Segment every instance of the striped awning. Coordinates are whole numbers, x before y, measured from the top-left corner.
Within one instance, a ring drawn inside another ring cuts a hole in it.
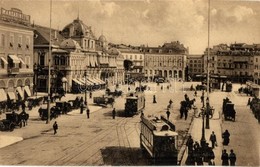
[[[90,78],[87,78],[87,80],[91,82],[93,85],[97,83],[96,82]]]
[[[102,80],[98,78],[95,78],[100,81],[101,84],[105,84],[106,83]]]
[[[4,90],[5,89],[0,89],[0,102],[5,101],[7,101],[7,96]]]
[[[16,98],[15,93],[13,92],[8,92],[7,94],[10,100],[15,100]]]
[[[8,64],[7,60],[3,57],[1,57],[1,60],[6,64]]]
[[[16,90],[23,101],[24,97],[24,93],[21,88],[22,87],[17,87]]]
[[[24,89],[28,97],[32,96],[31,95],[31,92],[29,88],[29,86],[25,86]]]
[[[15,55],[7,55],[12,59],[13,63],[20,63],[20,59]]]
[[[22,64],[26,64],[25,63],[20,57],[19,59]]]
[[[79,85],[85,85],[77,79],[72,79],[72,81]]]
[[[88,86],[93,85],[95,85],[87,79],[87,84]],[[80,79],[85,83],[85,78]]]

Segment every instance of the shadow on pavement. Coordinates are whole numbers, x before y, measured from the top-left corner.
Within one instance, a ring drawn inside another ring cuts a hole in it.
[[[103,149],[101,149],[101,152],[104,164],[105,165],[119,166],[124,165],[128,166],[139,165],[146,166],[144,165],[149,165],[147,159],[142,153],[141,149],[139,148],[131,148],[114,146],[112,147],[107,147]]]

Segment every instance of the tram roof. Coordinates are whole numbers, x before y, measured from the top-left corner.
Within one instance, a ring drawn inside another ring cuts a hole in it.
[[[155,136],[178,136],[178,133],[170,130],[166,130],[168,131],[155,131],[153,132]]]

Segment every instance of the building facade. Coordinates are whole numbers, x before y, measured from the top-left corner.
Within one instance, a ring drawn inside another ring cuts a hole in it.
[[[248,80],[258,80],[257,76],[254,73],[254,71],[257,71],[255,64],[257,64],[256,60],[257,56],[259,53],[259,48],[257,48],[257,45],[250,45],[243,43],[236,43],[231,45],[221,44],[217,45],[210,49],[210,54],[208,62],[207,59],[207,50],[205,51],[204,58],[204,71],[208,70],[207,69],[207,61],[209,66],[210,74],[221,76],[223,76],[234,82],[237,82],[244,83]]]
[[[33,41],[33,37],[34,33],[30,23],[30,16],[23,14],[21,10],[15,8],[11,8],[11,10],[7,10],[1,7],[0,20],[0,89],[1,93],[0,97],[0,101],[6,101],[10,104],[14,101],[20,101],[25,99],[29,96],[31,96],[31,92],[33,88]]]
[[[155,77],[162,77],[168,80],[174,78],[176,78],[184,80],[185,78],[186,59],[188,54],[188,48],[185,48],[182,43],[181,45],[177,40],[176,42],[166,43],[162,46],[156,47],[143,47],[144,59],[144,66],[145,76],[150,80],[154,80]]]
[[[196,80],[198,77],[199,76],[203,74],[204,73],[203,64],[204,66],[203,60],[203,56],[201,55],[189,55],[191,54],[187,55],[187,61],[188,73],[189,77],[193,80]]]

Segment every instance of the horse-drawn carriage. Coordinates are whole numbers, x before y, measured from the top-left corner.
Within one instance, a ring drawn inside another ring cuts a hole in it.
[[[111,96],[107,95],[103,95],[100,97],[93,97],[93,103],[97,104],[98,105],[109,105],[107,104],[113,105],[114,101],[115,101],[113,96],[109,95]]]
[[[260,99],[255,97],[254,97],[251,102],[250,105],[250,107],[256,119],[258,119],[259,124],[260,122]]]
[[[73,109],[79,109],[81,104],[82,102],[83,104],[83,99],[81,102],[81,98],[78,96],[74,99],[76,100],[69,100],[68,102],[70,105],[72,110]]]
[[[27,98],[28,105],[27,106],[29,110],[32,110],[32,108],[40,105],[43,103],[44,97],[40,96],[36,97],[38,96],[32,96]]]
[[[123,93],[123,91],[117,88],[114,90],[112,90],[108,88],[106,90],[106,95],[111,96],[109,95],[116,96],[117,97],[122,95]]]
[[[235,118],[236,112],[234,108],[234,104],[227,98],[225,99],[223,99],[223,106],[222,110],[224,115],[224,119],[226,120],[230,120],[235,121]]]
[[[20,128],[27,123],[27,121],[29,118],[29,114],[25,113],[26,112],[21,112],[20,114],[13,112],[11,113],[6,113],[6,119],[0,121],[0,130],[3,131],[7,130],[12,131],[13,131],[16,126],[20,127]]]
[[[61,113],[61,112],[60,108],[56,106],[52,106],[50,109],[50,119],[51,121],[54,117],[56,119]],[[48,110],[47,106],[43,106],[39,108],[38,112],[41,119],[42,120],[47,120],[48,118]]]

